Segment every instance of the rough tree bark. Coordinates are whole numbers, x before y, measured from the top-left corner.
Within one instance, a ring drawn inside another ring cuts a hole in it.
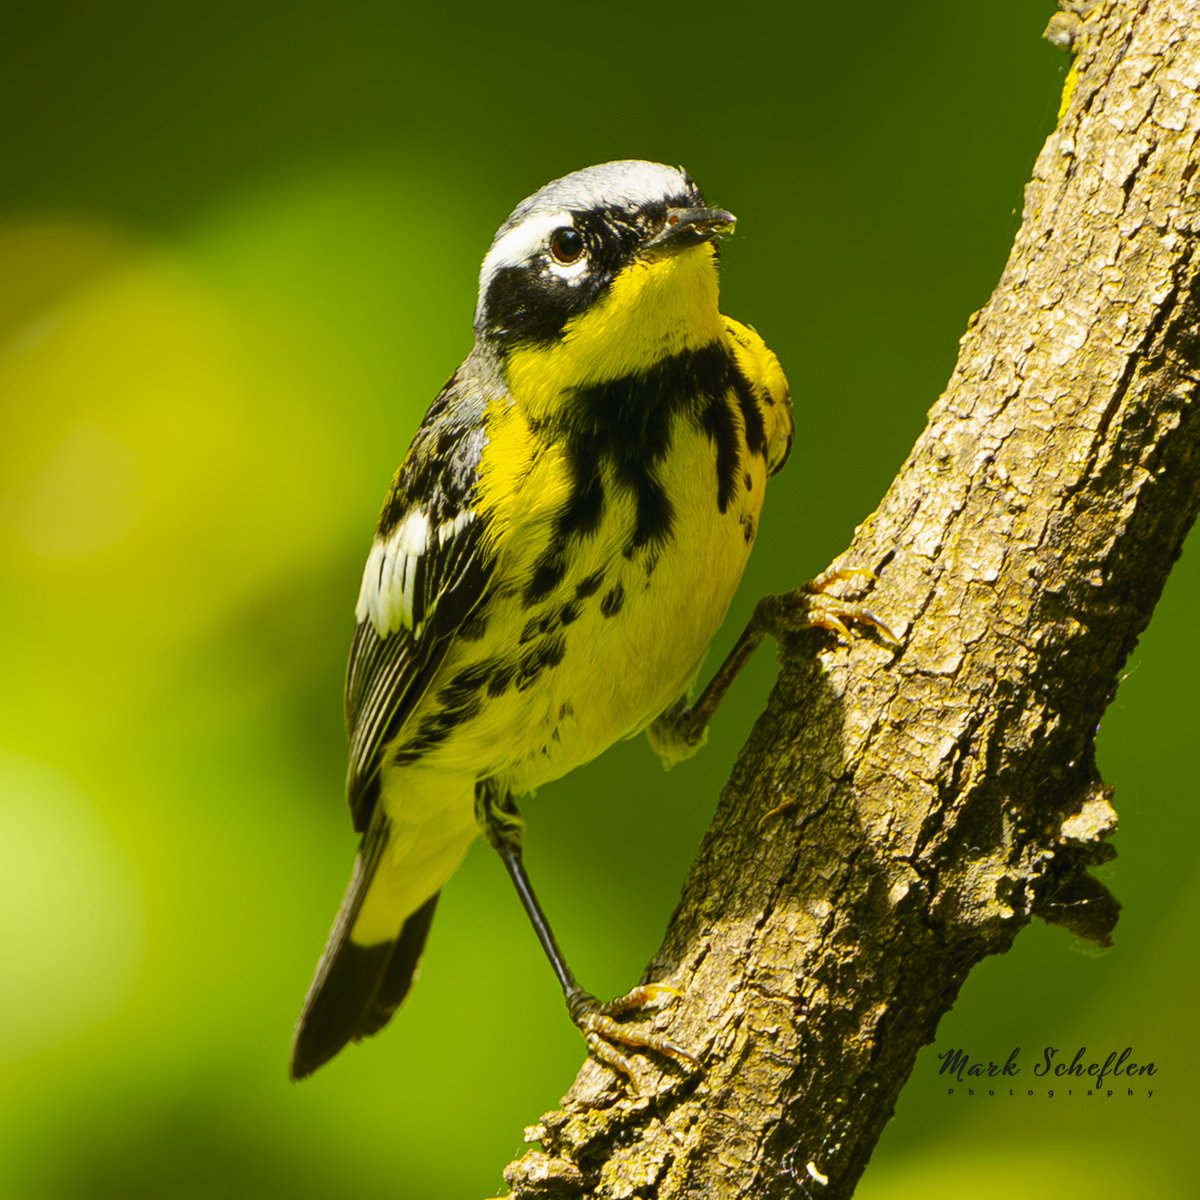
[[[974,964],[1006,949],[1034,914],[1107,942],[1119,907],[1086,869],[1105,857],[1116,816],[1094,763],[1093,734],[1200,505],[1200,265],[1196,236],[1200,223],[1200,0],[1075,0],[1046,33],[1076,51],[1060,121],[1037,160],[1012,254],[989,304],[970,321],[952,378],[894,484],[839,561],[876,570],[870,601],[902,640],[898,650],[867,634],[846,646],[804,638],[784,650],[780,680],[729,780],[661,949],[646,974],[684,989],[669,1011],[670,1035],[703,1057],[704,1071],[692,1074],[643,1060],[643,1094],[631,1097],[608,1070],[588,1061],[562,1105],[530,1131],[542,1143],[505,1172],[515,1197],[710,1198],[849,1197],[915,1063]]]

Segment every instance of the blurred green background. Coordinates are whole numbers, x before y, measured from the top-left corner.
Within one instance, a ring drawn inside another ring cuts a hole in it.
[[[795,584],[823,567],[881,495],[948,376],[967,315],[986,301],[1017,225],[1023,181],[1054,118],[1068,59],[1039,39],[1051,2],[682,5],[660,9],[306,3],[175,5],[112,2],[12,9],[0,45],[0,710],[0,1196],[22,1200],[125,1197],[479,1197],[495,1193],[524,1126],[557,1100],[583,1055],[499,862],[478,845],[443,897],[420,984],[387,1033],[294,1087],[285,1078],[289,1033],[348,873],[354,842],[344,808],[340,694],[354,598],[379,501],[425,406],[468,348],[477,266],[495,228],[519,199],[550,178],[591,162],[634,155],[685,164],[710,196],[743,219],[725,254],[724,309],[758,326],[790,372],[802,432],[789,469],[773,484],[759,547],[719,651],[762,592]],[[1120,858],[1105,876],[1126,906],[1115,950],[1099,957],[1040,924],[975,973],[916,1071],[859,1194],[869,1200],[949,1196],[1106,1197],[1192,1195],[1191,1141],[1200,1106],[1191,960],[1200,905],[1194,794],[1197,562],[1185,553],[1100,734],[1102,768],[1117,790]],[[642,741],[626,744],[529,802],[528,861],[578,973],[602,995],[629,987],[653,951],[735,753],[764,699],[774,668],[766,653],[739,683],[703,754],[665,777]],[[1153,1098],[948,1098],[932,1054],[952,1044],[982,1056],[1045,1046],[1133,1049],[1160,1064]]]

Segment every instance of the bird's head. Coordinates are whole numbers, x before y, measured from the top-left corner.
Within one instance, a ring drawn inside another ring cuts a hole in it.
[[[633,159],[589,167],[548,184],[519,205],[499,230],[482,265],[475,329],[478,342],[503,357],[511,383],[520,388],[522,376],[556,376],[555,386],[608,379],[644,370],[668,355],[707,343],[719,334],[715,237],[733,230],[735,219],[728,211],[707,207],[697,187],[682,169]]]

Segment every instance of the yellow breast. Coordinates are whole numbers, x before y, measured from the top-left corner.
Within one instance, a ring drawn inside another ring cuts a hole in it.
[[[652,371],[574,388],[560,402],[562,421],[531,416],[519,393],[495,403],[480,473],[479,500],[498,558],[489,600],[478,615],[485,627],[478,640],[455,645],[440,674],[445,678],[478,677],[487,702],[435,752],[447,768],[507,779],[516,791],[532,789],[591,759],[613,742],[640,730],[691,686],[739,583],[755,536],[768,476],[784,459],[792,434],[786,382],[772,354],[751,330],[726,319],[718,339],[665,361]],[[643,406],[662,406],[628,430],[603,428],[603,415],[620,415],[607,406],[627,406],[632,420]]]

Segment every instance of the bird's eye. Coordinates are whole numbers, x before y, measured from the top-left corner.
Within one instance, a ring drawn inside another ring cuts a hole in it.
[[[584,255],[584,242],[580,233],[572,227],[564,227],[555,230],[550,239],[550,250],[555,261],[563,265],[570,265],[579,261]]]

